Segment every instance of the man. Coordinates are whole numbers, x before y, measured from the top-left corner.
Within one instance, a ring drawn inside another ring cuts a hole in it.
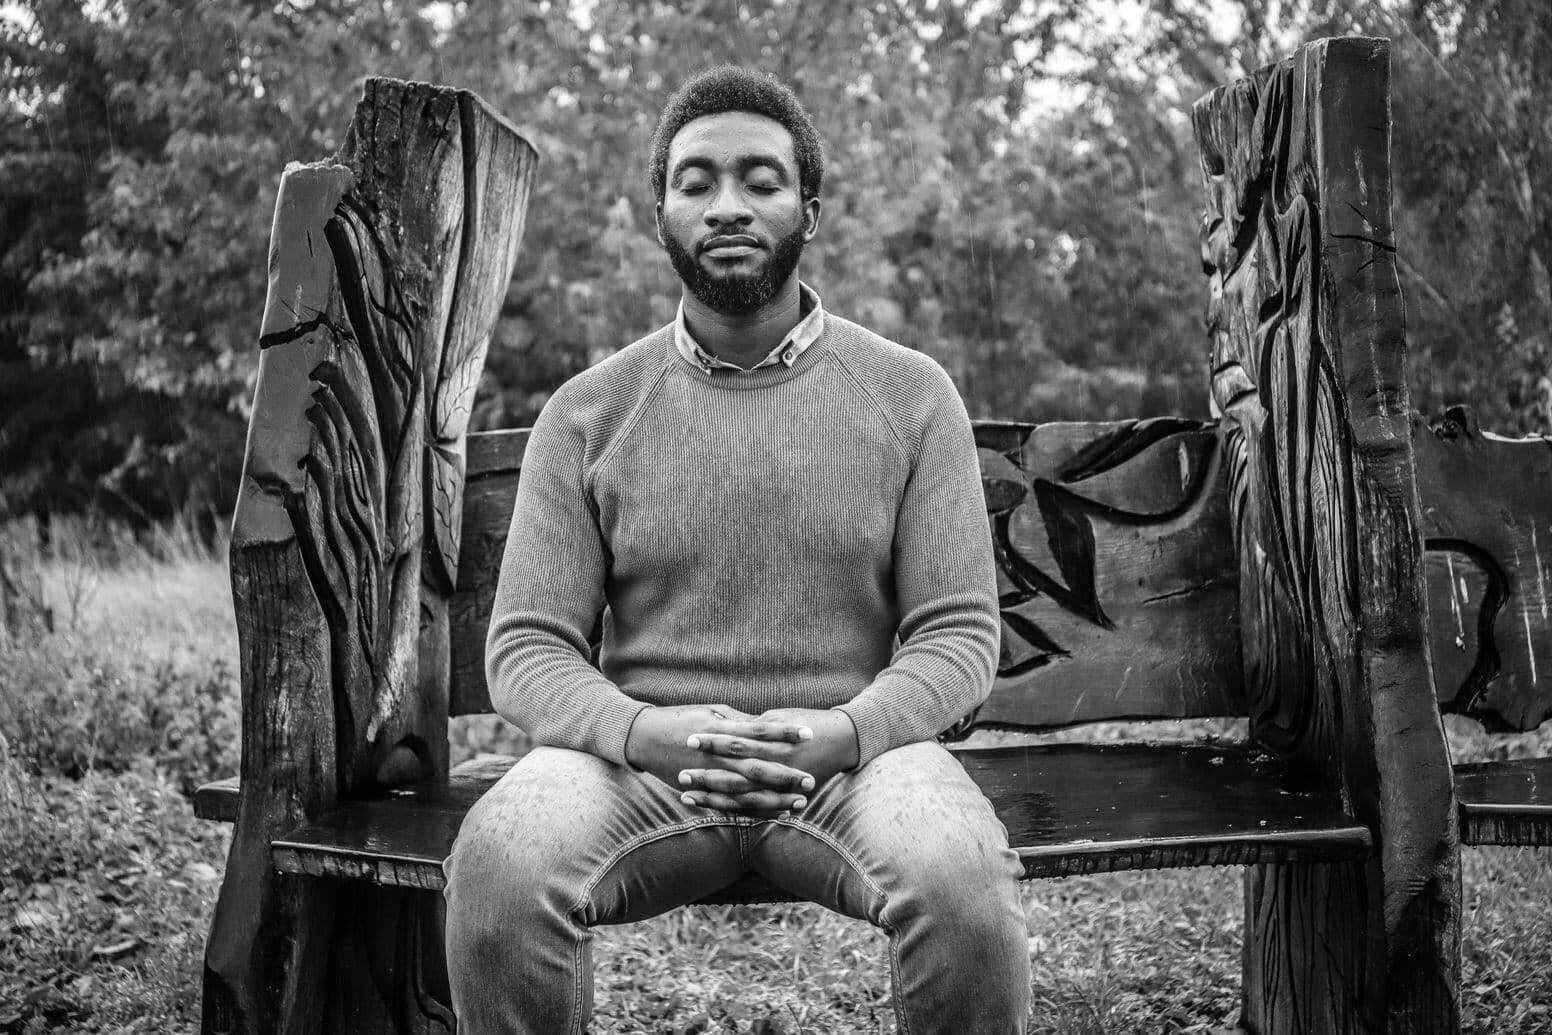
[[[448,951],[455,1007],[465,1032],[580,1032],[592,1011],[591,927],[642,919],[703,897],[749,873],[887,931],[899,1030],[920,1033],[1022,1032],[1029,991],[1026,931],[1015,885],[1021,868],[990,805],[935,736],[985,698],[994,674],[1000,629],[990,540],[969,419],[949,379],[933,361],[827,312],[796,270],[819,225],[823,153],[808,115],[787,88],[758,73],[725,66],[690,80],[663,110],[651,152],[658,235],[685,287],[677,320],[565,383],[546,405],[529,440],[489,633],[487,668],[494,706],[539,744],[469,812],[447,865]],[[589,637],[602,617],[600,668],[589,665]]]

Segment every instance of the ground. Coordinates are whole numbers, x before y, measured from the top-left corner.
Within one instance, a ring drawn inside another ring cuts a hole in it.
[[[236,770],[238,729],[235,638],[223,565],[187,540],[175,538],[159,544],[80,549],[46,565],[44,586],[56,629],[20,644],[0,643],[0,974],[0,1032],[183,1032],[197,1029],[201,955],[229,839],[226,826],[195,820],[186,794],[198,783]],[[806,906],[691,907],[636,925],[602,929],[596,941],[597,1030],[608,1032],[893,1032],[884,940],[866,925]],[[1034,973],[1034,1033],[1218,1032],[1231,1030],[1237,1011],[1242,915],[1239,871],[1201,868],[1031,882],[1023,887]],[[1464,852],[1464,1030],[1528,1035],[1552,1031],[1552,854],[1501,847]],[[1486,739],[1472,723],[1449,721],[1456,758],[1552,753],[1552,735]],[[457,721],[453,734],[454,755],[507,748],[519,739],[492,716]],[[1086,734],[1108,739],[1136,729],[1110,726]]]

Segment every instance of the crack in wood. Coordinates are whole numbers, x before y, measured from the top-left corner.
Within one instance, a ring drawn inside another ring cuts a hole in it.
[[[1212,578],[1181,589],[1159,594],[1152,595],[1142,598],[1144,603],[1152,603],[1207,591],[1213,587],[1221,584],[1220,579]]]

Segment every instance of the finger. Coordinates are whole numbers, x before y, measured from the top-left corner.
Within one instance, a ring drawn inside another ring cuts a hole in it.
[[[727,796],[746,811],[754,812],[777,813],[803,808],[808,803],[803,795],[795,795],[764,789],[758,789],[749,792]]]
[[[681,799],[685,804],[732,813],[770,817],[806,806],[807,800],[803,796],[782,794],[765,790],[756,790],[742,794],[725,794],[707,791],[689,791],[682,794]]]
[[[787,749],[774,750],[772,745],[709,734],[689,738],[690,743],[702,752],[716,756],[719,764],[707,768],[721,768],[739,773],[756,783],[776,790],[805,791],[814,789],[814,778],[808,773],[773,758],[773,754],[783,757],[787,754]]]
[[[757,741],[720,733],[700,732],[689,736],[686,741],[687,747],[728,758],[739,758],[756,757],[774,759],[784,746],[768,742]]]
[[[760,785],[735,771],[724,769],[686,769],[679,774],[680,787],[690,790],[704,790],[727,794],[742,793],[759,789]]]
[[[813,790],[814,778],[806,772],[784,764],[762,760],[744,759],[728,759],[723,762],[725,768],[737,773],[763,788],[778,791],[796,792]]]
[[[811,740],[813,736],[812,729],[805,725],[780,720],[757,719],[749,721],[722,721],[708,728],[710,732],[749,739],[754,741],[795,744]]]
[[[758,789],[785,791],[791,793],[811,791],[815,785],[815,779],[806,772],[775,763],[730,759],[721,767],[703,769],[695,768],[683,770],[679,775],[679,784],[688,789],[704,789],[724,793],[743,793]]]
[[[778,762],[789,754],[791,749],[789,743],[751,739],[719,733],[702,732],[690,735],[686,741],[687,746],[725,758],[756,758]]]

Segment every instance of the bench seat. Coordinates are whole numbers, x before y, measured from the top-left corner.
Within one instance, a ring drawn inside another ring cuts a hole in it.
[[[1285,816],[1254,815],[1256,796],[1280,770],[1269,761],[1238,748],[1078,746],[971,749],[956,752],[992,800],[1020,850],[1029,877],[1175,865],[1194,865],[1295,858],[1270,851],[1273,843],[1292,840],[1304,846],[1364,843],[1357,824],[1319,796],[1287,795],[1288,801],[1313,802],[1292,826]],[[510,758],[491,756],[455,767],[446,790],[419,789],[356,804],[297,831],[275,845],[277,864],[283,871],[358,876],[389,884],[418,886],[428,866],[440,859],[467,807],[514,763]],[[1552,847],[1552,757],[1459,764],[1454,767],[1462,844]],[[206,784],[196,791],[193,808],[199,818],[230,822],[236,817],[238,781],[232,778]],[[1125,854],[1142,846],[1154,854],[1175,851],[1184,861],[1126,865]],[[1211,846],[1233,844],[1240,854],[1257,844],[1255,857],[1211,859]],[[1120,806],[1145,800],[1133,793],[1146,794],[1154,808],[1134,815]],[[440,824],[435,832],[409,833],[421,818]],[[1218,795],[1230,781],[1238,788],[1239,804]],[[1206,764],[1209,784],[1189,785]],[[1244,839],[1248,819],[1254,819],[1256,838]],[[1050,831],[1067,830],[1075,835],[1057,842]],[[350,858],[360,860],[360,873],[347,873]],[[1046,790],[1025,794],[1021,789],[1039,782]],[[441,888],[439,870],[427,887]],[[395,861],[409,868],[396,874]]]
[[[1508,845],[1552,847],[1552,757],[1537,758],[1470,763],[1455,766],[1455,789],[1460,811],[1460,840],[1465,845]]]
[[[1027,879],[1133,869],[1363,858],[1373,850],[1368,830],[1346,813],[1330,791],[1291,779],[1286,764],[1255,749],[1232,746],[1078,745],[962,749],[955,752],[995,807],[1023,861]],[[446,787],[418,787],[356,802],[275,840],[271,856],[280,872],[366,880],[378,884],[438,890],[444,886],[441,867],[468,807],[514,763],[512,759],[489,756],[455,768]],[[752,877],[703,900],[708,903],[791,900],[790,896]],[[200,790],[196,808],[203,817],[221,818],[235,814],[235,786],[212,785]]]

